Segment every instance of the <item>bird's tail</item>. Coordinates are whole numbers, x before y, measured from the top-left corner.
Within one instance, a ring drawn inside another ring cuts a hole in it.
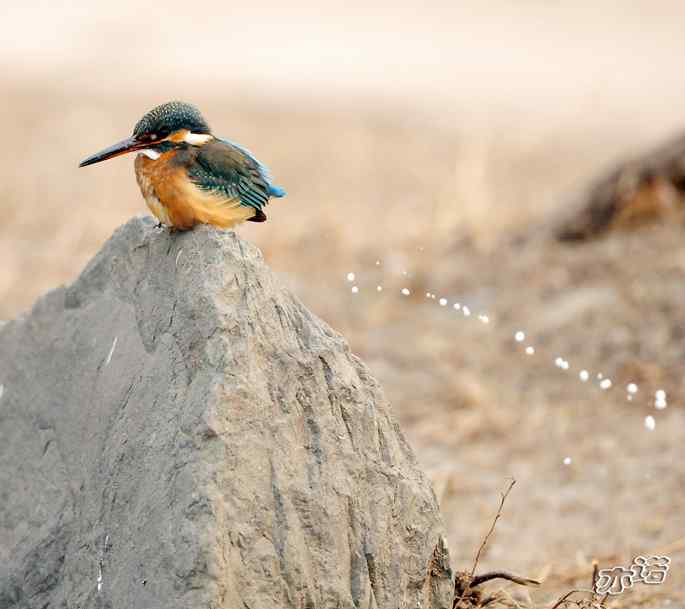
[[[273,185],[269,185],[269,194],[274,197],[279,198],[283,197],[287,194],[285,190],[282,188],[278,186]]]

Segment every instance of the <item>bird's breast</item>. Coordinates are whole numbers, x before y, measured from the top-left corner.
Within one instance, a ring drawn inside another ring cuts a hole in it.
[[[223,228],[230,228],[254,216],[255,208],[241,205],[239,199],[228,197],[217,192],[202,189],[192,182],[188,174],[188,170],[183,158],[176,158],[174,150],[161,155],[156,161],[142,155],[137,155],[135,162],[136,177],[142,194],[150,211],[161,223],[174,228],[184,230],[189,229],[198,224],[210,224]]]
[[[135,171],[138,184],[147,205],[154,216],[162,223],[173,228],[184,229],[192,228],[196,223],[187,195],[187,182],[189,181],[185,167],[174,162],[175,151],[170,151],[153,160],[145,155],[139,154],[135,161]]]

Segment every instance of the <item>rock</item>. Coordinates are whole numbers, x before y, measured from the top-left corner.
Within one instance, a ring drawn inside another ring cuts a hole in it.
[[[394,420],[380,388],[361,361],[351,354],[345,341],[278,284],[255,248],[234,234],[205,227],[174,235],[154,228],[151,219],[134,219],[119,229],[73,285],[50,292],[27,315],[4,325],[0,331],[0,588],[0,608],[230,609],[449,607],[452,586],[448,563],[435,569],[434,548],[444,557],[441,521],[434,493]]]
[[[685,133],[675,137],[633,159],[619,163],[609,171],[600,174],[564,206],[560,217],[551,219],[554,236],[560,241],[575,242],[588,240],[615,231],[636,229],[657,222],[666,224],[681,223],[685,217]]]

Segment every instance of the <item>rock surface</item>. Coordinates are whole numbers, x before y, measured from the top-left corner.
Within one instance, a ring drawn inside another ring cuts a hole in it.
[[[177,235],[157,230],[150,219],[134,219],[119,229],[73,285],[50,292],[24,317],[4,324],[0,332],[0,608],[230,609],[448,607],[452,589],[448,569],[429,568],[433,551],[443,532],[435,497],[391,415],[380,388],[342,339],[275,282],[257,250],[234,234],[205,227]]]
[[[685,134],[681,134],[638,157],[620,163],[609,171],[602,173],[564,206],[559,218],[551,218],[557,240],[575,242],[599,237],[613,231],[635,229],[657,222],[682,224],[685,214]]]

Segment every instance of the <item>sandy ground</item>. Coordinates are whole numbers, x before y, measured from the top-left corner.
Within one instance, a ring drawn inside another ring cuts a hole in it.
[[[161,28],[152,6],[121,0],[116,10],[83,3],[43,4],[39,21],[32,2],[12,7],[0,50],[5,79],[0,116],[5,144],[0,151],[0,319],[18,315],[48,288],[72,280],[118,224],[145,210],[133,177],[132,158],[78,170],[79,159],[127,135],[146,108],[178,96],[200,104],[217,132],[245,144],[267,163],[290,195],[269,207],[267,224],[240,227],[241,234],[256,242],[280,276],[310,308],[346,336],[383,384],[405,432],[433,481],[444,512],[455,569],[468,569],[510,476],[517,480],[481,562],[482,569],[501,568],[544,580],[542,588],[526,593],[507,588],[522,606],[549,607],[566,589],[588,585],[593,557],[604,567],[629,564],[634,554],[669,554],[674,564],[664,586],[636,586],[609,606],[629,608],[685,607],[685,467],[684,354],[685,249],[681,227],[655,227],[572,248],[547,240],[546,223],[564,210],[569,197],[596,172],[684,127],[685,72],[676,67],[685,47],[681,34],[684,12],[679,3],[515,3],[499,0],[486,10],[473,3],[436,3],[430,11],[356,3],[312,12],[311,3],[225,8],[222,21],[198,12],[188,33],[186,13],[169,11]],[[247,48],[256,31],[261,36],[247,63],[226,48]],[[654,408],[654,392],[667,391],[668,408]],[[583,368],[592,373],[588,383],[578,379]],[[558,357],[568,362],[568,371],[554,365]],[[613,383],[601,389],[598,372]],[[527,335],[521,344],[513,338],[519,329]],[[645,428],[646,416],[654,417],[655,429]],[[639,386],[629,401],[627,383]],[[452,305],[468,305],[468,318]]]
[[[448,264],[442,263],[440,272],[415,273],[409,263],[410,279],[393,278],[372,269],[361,274],[360,293],[348,299],[364,310],[349,323],[352,340],[382,379],[413,444],[433,477],[447,521],[456,563],[466,568],[488,525],[509,475],[517,480],[481,566],[485,568],[504,568],[546,580],[542,590],[532,593],[537,605],[549,602],[566,586],[587,584],[593,557],[604,566],[625,564],[636,554],[670,554],[674,562],[672,580],[658,590],[638,590],[620,606],[666,606],[666,598],[682,607],[682,576],[677,572],[685,549],[682,444],[685,420],[682,409],[684,348],[681,303],[685,262],[681,230],[657,229],[574,249],[535,241],[519,246],[503,245],[483,256],[466,247],[456,247]],[[654,394],[660,387],[668,392],[668,408],[654,409]],[[452,308],[454,302],[469,306],[469,318]],[[613,383],[611,389],[601,389],[599,372]],[[417,297],[399,295],[400,285],[407,285]],[[631,400],[626,386],[634,382],[640,388]],[[379,297],[374,289],[379,281],[390,293]],[[555,366],[557,356],[569,362],[568,371]],[[646,416],[655,417],[654,431],[645,428]],[[519,345],[513,336],[522,329],[527,339]],[[578,375],[585,368],[592,378],[584,384]],[[437,294],[436,300],[424,298],[426,290]],[[536,350],[532,356],[524,352],[529,344]]]

